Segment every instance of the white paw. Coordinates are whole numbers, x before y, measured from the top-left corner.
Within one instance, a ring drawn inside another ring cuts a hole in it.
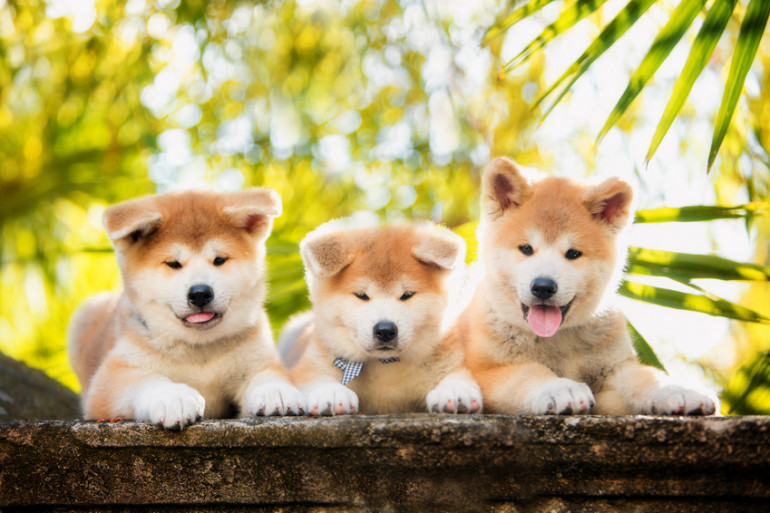
[[[308,390],[307,395],[307,403],[309,415],[314,416],[323,416],[347,414],[352,414],[358,412],[358,397],[352,390],[340,384],[335,383],[333,384],[322,384]]]
[[[303,415],[304,411],[304,403],[302,395],[298,389],[288,383],[281,381],[269,381],[260,385],[250,387],[246,394],[245,403],[241,413],[244,416]]]
[[[649,413],[660,415],[710,415],[714,414],[717,408],[717,399],[706,393],[676,385],[668,385],[660,388],[653,394],[650,406]]]
[[[476,384],[464,380],[454,379],[445,379],[433,390],[427,394],[426,400],[427,406],[429,412],[445,413],[479,413],[482,408],[482,401],[480,389]]]
[[[580,414],[587,413],[593,408],[595,401],[593,394],[588,386],[584,383],[579,383],[566,378],[557,378],[548,381],[530,393],[527,403],[528,413],[537,415],[546,414]]]
[[[146,387],[137,400],[135,406],[135,420],[140,421],[148,421],[154,424],[159,424],[168,429],[182,429],[186,426],[196,422],[203,417],[205,406],[205,400],[200,393],[191,387],[178,383],[164,383]]]

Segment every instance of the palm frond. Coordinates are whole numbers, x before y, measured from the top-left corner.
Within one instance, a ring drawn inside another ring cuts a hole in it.
[[[744,82],[756,54],[770,14],[770,0],[751,0],[742,23],[732,60],[721,104],[717,116],[711,146],[709,153],[707,169],[710,170],[726,133],[742,90]]]
[[[641,63],[632,75],[626,88],[597,136],[596,142],[597,146],[609,130],[622,116],[628,108],[683,36],[701,9],[706,4],[706,0],[681,1],[671,14],[669,20],[659,32]]]
[[[714,299],[703,295],[687,293],[675,290],[632,282],[624,281],[619,289],[620,294],[626,297],[643,301],[661,306],[742,321],[764,324],[770,324],[770,319],[752,310],[722,299]]]
[[[675,83],[671,95],[651,141],[646,158],[646,162],[651,159],[674,121],[690,92],[696,80],[700,76],[724,31],[735,7],[737,0],[716,0],[709,10],[703,23],[693,43],[686,62],[681,73]]]

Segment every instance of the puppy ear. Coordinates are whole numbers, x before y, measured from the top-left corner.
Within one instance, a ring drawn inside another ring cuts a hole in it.
[[[274,190],[267,188],[252,188],[246,190],[230,193],[227,197],[227,205],[222,209],[226,219],[236,227],[245,230],[249,233],[258,237],[266,237],[272,229],[272,218],[282,215],[282,204],[280,196]]]
[[[124,252],[132,244],[151,235],[159,228],[163,217],[155,205],[154,198],[150,196],[126,201],[107,208],[104,213],[103,222],[107,234],[116,249]]]
[[[633,189],[628,183],[617,178],[610,178],[587,190],[584,196],[584,204],[595,219],[605,224],[615,231],[619,231],[631,221],[631,205],[633,198]]]
[[[309,234],[300,242],[300,251],[306,270],[320,277],[330,277],[339,273],[353,261],[354,255],[353,246],[343,231],[327,231],[322,227]]]
[[[487,215],[500,216],[508,210],[519,207],[532,193],[530,184],[517,165],[509,159],[499,157],[486,166],[482,178],[482,210]]]
[[[412,256],[419,261],[429,265],[437,266],[439,269],[451,270],[455,268],[465,260],[466,245],[462,237],[447,229],[441,229],[437,228],[432,230],[427,234],[422,236],[418,244],[411,249]]]

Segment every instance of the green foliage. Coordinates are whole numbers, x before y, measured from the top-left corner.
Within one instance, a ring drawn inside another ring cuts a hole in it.
[[[770,15],[770,3],[765,0],[751,0],[745,13],[736,44],[721,104],[715,123],[707,168],[711,168],[728,129],[749,70],[756,55]],[[691,52],[682,74],[676,84],[649,148],[647,160],[652,157],[688,95],[691,88],[724,31],[736,4],[736,0],[714,0],[707,11],[704,23],[691,48]],[[669,53],[690,27],[707,0],[682,0],[672,12],[667,23],[662,27],[647,54],[630,79],[627,87],[599,133],[597,140],[601,140],[610,128],[617,123]],[[659,0],[631,0],[602,30],[585,51],[539,99],[538,104],[547,98],[555,96],[550,106],[544,110],[544,118],[562,100],[576,82],[604,52],[614,45]],[[517,56],[504,66],[504,71],[521,64],[540,51],[556,37],[573,27],[577,21],[602,5],[601,1],[576,1],[565,4],[556,20],[537,37]],[[487,32],[486,42],[500,35],[548,3],[532,1],[500,18]]]
[[[442,3],[415,3],[395,0],[309,3],[240,1],[188,2],[97,2],[96,16],[82,27],[77,14],[59,15],[48,1],[0,1],[0,233],[0,350],[40,367],[75,390],[78,386],[66,360],[65,331],[71,314],[84,297],[119,287],[119,271],[100,223],[105,205],[183,183],[206,184],[222,189],[264,185],[276,189],[284,200],[284,215],[277,219],[268,243],[269,315],[276,333],[290,315],[309,307],[297,245],[307,232],[329,219],[351,215],[375,215],[381,219],[434,219],[458,231],[469,243],[468,262],[475,260],[479,169],[492,155],[510,155],[525,164],[547,161],[549,148],[534,147],[532,137],[540,113],[525,101],[524,88],[545,89],[541,49],[583,19],[595,19],[604,0],[573,0],[565,4],[558,19],[505,68],[519,66],[517,74],[499,74],[491,52],[478,48],[476,38],[496,13],[480,10],[470,19],[455,14]],[[689,292],[626,282],[622,292],[654,304],[763,323],[766,317],[745,307],[719,299],[692,281],[704,278],[767,282],[768,268],[715,257],[632,247],[628,275],[663,276],[685,285]],[[735,0],[713,1],[654,141],[657,146],[676,115],[731,17]],[[554,99],[546,115],[595,61],[635,24],[657,0],[634,0],[598,32],[596,40],[540,99]],[[696,15],[698,2],[681,2],[632,80],[601,135],[620,119]],[[702,206],[638,211],[637,222],[679,222],[765,218],[769,206],[761,181],[751,181],[750,203],[736,207]],[[754,0],[746,14],[730,76],[732,87],[723,118],[729,123],[757,38],[766,7]],[[500,14],[483,39],[490,46],[515,23],[538,12],[553,0],[532,0]],[[640,360],[663,368],[651,346],[630,326]],[[731,394],[740,398],[740,385],[730,385]],[[768,139],[758,121],[758,139]],[[72,3],[88,11],[86,1]]]

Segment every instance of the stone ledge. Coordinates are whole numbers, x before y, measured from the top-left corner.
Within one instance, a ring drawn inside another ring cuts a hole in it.
[[[172,511],[333,511],[361,511],[398,510],[434,511],[769,511],[770,507],[770,417],[681,418],[572,416],[550,417],[480,415],[462,416],[416,414],[396,416],[364,416],[325,418],[267,418],[202,422],[181,432],[168,432],[153,426],[135,423],[51,422],[0,424],[0,508],[3,512],[45,506],[56,511],[123,511],[130,507],[153,512],[163,505],[173,505]]]

